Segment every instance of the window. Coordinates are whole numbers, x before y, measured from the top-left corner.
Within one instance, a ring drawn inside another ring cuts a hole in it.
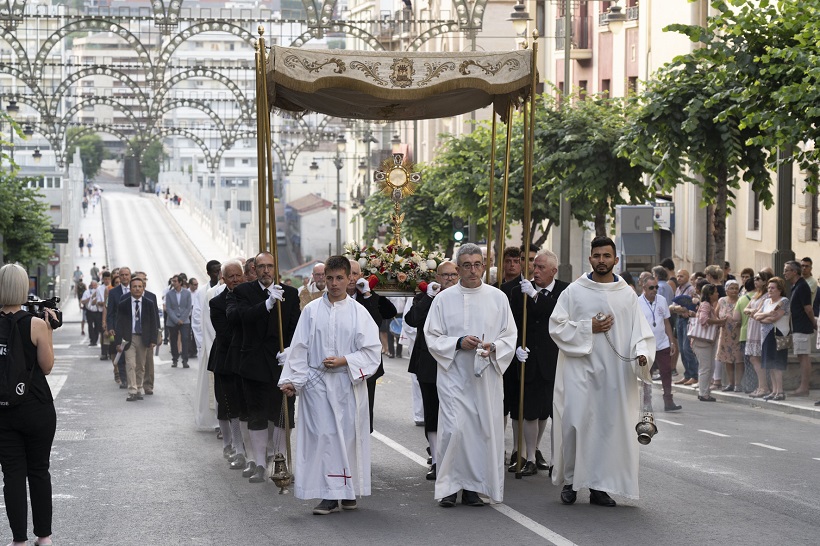
[[[810,224],[811,230],[809,239],[813,241],[818,241],[818,230],[820,230],[820,222],[818,219],[818,215],[820,215],[820,208],[818,200],[818,196],[816,193],[810,195]]]
[[[748,231],[760,231],[760,217],[761,213],[760,206],[760,201],[758,193],[750,189],[749,198]]]
[[[239,211],[248,212],[252,211],[252,201],[248,200],[239,200],[238,203],[238,207]]]
[[[249,163],[249,159],[245,158],[241,160],[243,165],[248,165]]]
[[[231,207],[230,206],[231,203],[230,200],[225,200],[224,203],[224,210],[228,211]]]
[[[627,91],[628,95],[632,95],[637,94],[638,90],[638,79],[635,75],[628,78],[627,87]]]
[[[225,167],[234,167],[235,165],[235,159],[233,158],[225,158]]]
[[[607,97],[611,96],[611,80],[609,79],[603,79],[601,82],[601,86],[600,93],[605,94],[606,94]]]
[[[587,80],[579,80],[579,96],[580,100],[585,100],[587,96],[588,83]]]

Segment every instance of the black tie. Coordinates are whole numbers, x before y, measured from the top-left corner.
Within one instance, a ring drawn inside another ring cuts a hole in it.
[[[545,288],[546,289],[541,289],[540,293],[545,296],[550,294],[550,291]]]
[[[135,300],[135,318],[134,333],[140,335],[142,334],[141,323],[140,308],[140,304],[139,300]]]
[[[269,289],[266,288],[264,291],[264,292],[267,298],[268,297],[270,296],[270,292]]]

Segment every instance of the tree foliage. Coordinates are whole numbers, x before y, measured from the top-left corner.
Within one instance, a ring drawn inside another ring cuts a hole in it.
[[[142,153],[141,158],[141,172],[146,178],[154,181],[158,180],[161,165],[168,156],[164,151],[163,142],[160,140],[155,140],[148,145]]]
[[[18,262],[27,267],[46,261],[51,253],[50,242],[52,237],[50,218],[47,213],[47,204],[37,190],[28,187],[29,178],[16,178],[16,167],[10,171],[0,172],[0,203],[4,203],[0,210],[0,232],[2,239],[4,261],[9,263]]]
[[[68,141],[74,141],[71,149],[67,150],[68,161],[70,165],[73,161],[74,149],[78,147],[80,150],[83,172],[86,179],[92,179],[96,176],[105,157],[105,152],[102,138],[98,135],[94,134],[84,134],[75,140],[70,137],[83,130],[79,128],[69,128],[67,136]]]

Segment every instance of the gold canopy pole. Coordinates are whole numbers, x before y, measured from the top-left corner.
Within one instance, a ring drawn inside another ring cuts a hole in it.
[[[263,36],[264,28],[260,25],[257,30],[260,36],[258,43],[258,57],[259,67],[257,71],[257,110],[258,126],[261,130],[258,136],[258,146],[260,153],[258,160],[260,176],[259,184],[261,197],[266,188],[269,201],[267,205],[268,211],[269,243],[270,252],[274,258],[274,284],[280,284],[280,279],[276,227],[275,200],[271,148],[270,110],[267,98],[267,84],[265,44]],[[283,428],[285,432],[287,462],[292,466],[289,418],[288,397],[282,394],[282,404]],[[279,353],[284,352],[284,343],[282,321],[282,310],[280,305],[276,305],[279,345]],[[262,201],[259,208],[260,212],[260,248],[264,249],[264,208],[266,203]]]
[[[525,279],[529,280],[529,247],[531,243],[530,234],[532,196],[534,149],[535,100],[537,80],[537,43],[538,33],[536,29],[533,33],[531,65],[531,86],[528,101],[524,103],[524,130],[523,134],[524,146],[524,216],[523,223],[524,243],[523,248],[525,256],[523,272]],[[524,393],[526,360],[520,366],[520,381],[518,423],[518,457],[515,476],[517,480],[522,478],[522,446],[524,415]],[[522,348],[527,349],[527,295],[522,293],[523,301],[522,330]]]
[[[257,197],[258,238],[258,247],[260,250],[264,248],[266,243],[265,238],[266,231],[265,216],[265,190],[266,192],[264,153],[265,140],[262,136],[264,133],[264,127],[263,116],[257,114],[257,150],[258,164]],[[266,76],[265,72],[264,53],[264,40],[261,36],[260,31],[260,38],[255,45],[256,55],[256,82],[257,112],[261,112],[260,100],[264,95],[262,88]]]
[[[490,176],[488,210],[487,245],[487,261],[488,265],[485,270],[485,283],[490,285],[490,273],[491,255],[493,228],[493,200],[495,180],[496,141],[496,121],[497,117],[494,108],[493,110],[491,145],[491,153]]]
[[[511,142],[513,122],[513,115],[514,107],[512,101],[508,104],[507,115],[507,121],[505,147],[505,158],[504,187],[502,197],[502,201],[501,224],[498,244],[497,269],[497,274],[499,287],[503,280],[503,255],[505,248],[506,228],[507,208],[509,188],[510,156]]]

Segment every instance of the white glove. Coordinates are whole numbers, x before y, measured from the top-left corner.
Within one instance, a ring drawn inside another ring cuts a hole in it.
[[[528,296],[533,299],[537,298],[538,292],[533,285],[531,281],[527,280],[521,280],[520,283],[522,293],[526,294]]]
[[[276,356],[278,363],[280,367],[284,366],[284,365],[288,358],[290,350],[290,347],[286,347],[282,352],[277,352]]]
[[[279,285],[271,285],[268,289],[270,293],[268,300],[271,305],[275,304],[275,300],[284,301],[284,292],[283,288]]]
[[[527,360],[529,351],[531,350],[529,348],[525,349],[521,347],[517,347],[515,351],[515,355],[519,362],[524,362]]]
[[[356,286],[358,290],[361,294],[365,294],[369,292],[370,292],[370,288],[368,280],[364,278],[360,278],[356,283]]]
[[[490,351],[484,349],[480,343],[476,348],[476,353],[482,358],[486,358],[490,355]]]
[[[441,286],[439,283],[435,282],[431,282],[428,286],[426,292],[426,293],[429,297],[433,298],[440,292]]]

